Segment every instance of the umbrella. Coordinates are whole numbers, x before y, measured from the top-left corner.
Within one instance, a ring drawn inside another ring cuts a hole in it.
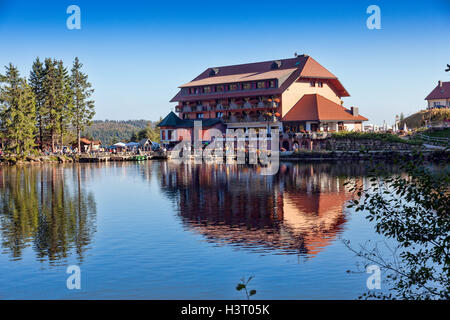
[[[126,147],[126,144],[121,142],[120,142],[116,143],[112,146],[119,147],[123,147],[121,148]]]

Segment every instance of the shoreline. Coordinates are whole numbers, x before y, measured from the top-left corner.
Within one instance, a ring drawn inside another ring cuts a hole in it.
[[[450,161],[450,150],[441,150],[436,149],[432,150],[422,150],[418,151],[406,150],[388,150],[358,151],[309,151],[293,152],[290,154],[280,154],[279,161],[289,161],[293,162],[300,161],[331,161],[335,162],[352,160],[357,161],[384,160],[391,160],[402,157],[414,158],[421,154],[426,160],[433,161]],[[29,156],[22,159],[18,159],[14,157],[4,157],[0,158],[0,166],[11,166],[52,164],[83,163],[128,162],[138,162],[150,160],[171,160],[158,157],[147,157],[143,158],[139,155],[124,157],[110,156],[106,159],[102,158],[89,157],[85,157],[77,155],[73,156]]]

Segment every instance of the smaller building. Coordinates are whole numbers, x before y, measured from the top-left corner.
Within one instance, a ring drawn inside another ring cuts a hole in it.
[[[426,99],[428,104],[427,108],[429,109],[438,108],[449,108],[450,106],[450,82],[448,82],[438,81],[438,84],[425,99],[425,101]]]
[[[172,145],[184,140],[192,140],[193,138],[194,120],[188,119],[182,119],[173,112],[171,112],[157,125],[160,129],[160,133],[161,143]],[[194,121],[202,121],[202,131],[199,138],[203,141],[212,141],[207,130],[213,128],[220,130],[224,134],[226,130],[226,127],[221,118],[212,118],[208,119],[199,119]]]
[[[81,148],[81,152],[86,152],[99,151],[101,145],[101,141],[97,140],[90,140],[86,138],[81,138],[80,140]],[[76,146],[76,142],[74,146],[75,148]]]
[[[285,132],[318,131],[363,131],[362,122],[369,120],[360,114],[357,107],[352,107],[348,109],[318,94],[306,94],[292,107],[282,119],[283,126]]]

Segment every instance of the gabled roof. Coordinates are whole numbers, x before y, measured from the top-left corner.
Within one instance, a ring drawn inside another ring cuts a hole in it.
[[[194,120],[190,119],[182,119],[177,116],[172,110],[157,126],[160,127],[184,128],[193,128],[194,126],[194,121],[201,121],[202,123],[202,127],[210,127],[219,123],[223,123],[223,122],[220,118],[198,119]]]
[[[445,99],[450,98],[450,82],[442,82],[442,86],[440,88],[439,85],[435,87],[431,93],[425,98],[425,100],[436,99]]]
[[[325,120],[344,121],[350,120],[363,121],[369,120],[361,115],[353,116],[350,110],[318,94],[307,94],[302,97],[287,113],[282,119],[282,121],[316,121],[320,120],[325,121]]]
[[[89,145],[91,144],[96,145],[100,145],[101,143],[101,141],[99,140],[92,140],[92,141],[86,138],[82,137],[81,139],[80,137],[80,141],[82,144]]]
[[[271,80],[278,79],[278,87],[270,89],[233,91],[204,93],[196,95],[190,95],[184,94],[181,90],[170,102],[183,101],[190,101],[210,99],[222,99],[232,97],[237,97],[265,95],[273,95],[282,93],[295,81],[301,78],[306,79],[328,79],[335,88],[341,97],[349,95],[336,76],[329,71],[312,58],[306,55],[301,55],[294,58],[253,63],[209,68],[207,69],[190,82],[183,84],[180,88],[192,87],[208,85],[235,83],[248,81]]]

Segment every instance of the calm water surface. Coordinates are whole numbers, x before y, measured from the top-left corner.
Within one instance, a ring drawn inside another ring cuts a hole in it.
[[[346,272],[356,269],[357,259],[341,240],[346,238],[356,245],[369,240],[382,241],[362,213],[355,213],[344,205],[351,197],[342,184],[349,178],[364,184],[366,172],[364,163],[282,163],[278,174],[274,176],[261,176],[257,169],[241,166],[177,164],[164,161],[150,161],[141,163],[125,162],[39,167],[0,167],[0,299],[243,299],[242,294],[234,289],[242,277],[255,276],[250,288],[257,290],[257,299],[354,299],[366,290],[367,274]],[[81,290],[67,290],[66,285],[66,267],[77,264],[81,269]]]

